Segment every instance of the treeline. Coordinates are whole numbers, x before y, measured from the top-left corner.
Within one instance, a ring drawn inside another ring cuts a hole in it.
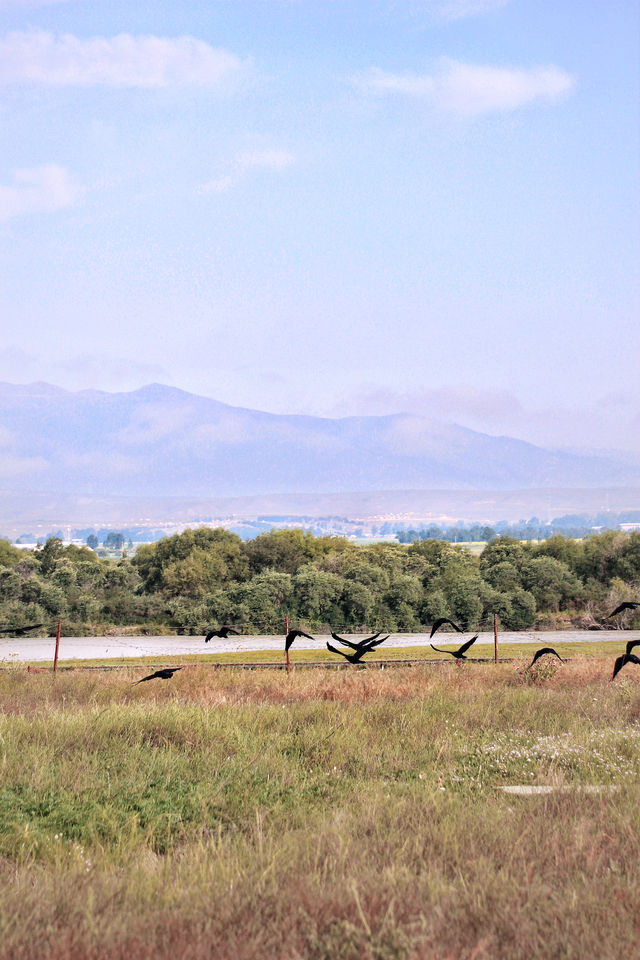
[[[577,541],[558,535],[536,545],[503,535],[492,540],[479,556],[442,540],[422,539],[408,545],[385,543],[358,546],[340,537],[317,537],[299,530],[277,530],[246,541],[223,529],[198,528],[140,547],[133,559],[105,560],[86,547],[64,546],[58,538],[50,538],[41,550],[26,553],[0,540],[0,625],[6,627],[43,622],[52,630],[59,617],[67,634],[101,633],[110,628],[133,628],[142,632],[203,633],[211,624],[236,624],[247,632],[282,633],[285,615],[294,623],[316,631],[330,625],[336,630],[381,629],[388,631],[416,631],[443,615],[454,618],[470,629],[490,625],[495,611],[503,629],[596,625],[621,599],[637,598],[640,592],[640,533],[607,532]],[[625,622],[640,628],[640,612]]]
[[[581,539],[593,533],[593,524],[588,521],[569,523],[564,519],[546,524],[534,518],[528,521],[517,524],[499,523],[494,526],[475,524],[470,526],[456,525],[443,528],[435,524],[417,529],[412,528],[399,531],[396,536],[400,543],[413,543],[421,540],[432,539],[455,543],[488,542],[499,536],[507,536],[522,541],[540,541],[549,539],[558,535],[574,539]]]

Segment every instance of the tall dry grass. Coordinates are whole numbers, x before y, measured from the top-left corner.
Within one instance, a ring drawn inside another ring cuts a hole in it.
[[[128,674],[33,676],[18,671],[0,676],[0,955],[7,960],[89,958],[342,958],[601,958],[640,957],[638,808],[640,760],[640,683],[631,671],[611,685],[609,660],[561,665],[552,677],[523,677],[510,665],[476,665],[330,673],[298,669],[288,678],[280,674],[185,669],[171,681],[132,686],[140,671]],[[598,795],[569,790],[540,797],[509,797],[498,788],[511,782],[614,787]]]

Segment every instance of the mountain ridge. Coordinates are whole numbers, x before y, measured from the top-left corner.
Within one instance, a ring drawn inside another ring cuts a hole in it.
[[[0,384],[0,481],[3,488],[98,496],[231,496],[297,492],[332,493],[351,490],[452,489],[513,489],[520,488],[640,485],[640,468],[622,457],[582,455],[556,449],[551,450],[506,435],[494,436],[457,424],[407,413],[335,418],[296,414],[277,414],[240,407],[156,382],[128,392],[89,390],[74,392],[41,381],[30,385]]]

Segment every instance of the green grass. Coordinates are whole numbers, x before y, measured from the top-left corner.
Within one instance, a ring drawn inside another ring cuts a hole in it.
[[[264,650],[260,651],[237,651],[222,653],[180,654],[162,656],[59,660],[59,667],[109,667],[138,666],[184,664],[284,663],[283,651]],[[619,645],[611,641],[577,642],[555,642],[554,649],[564,658],[589,658],[607,656],[613,661],[616,655],[624,650],[625,643],[622,638]],[[367,656],[366,661],[373,662],[384,660],[441,660],[450,662],[451,658],[445,654],[438,653],[428,646],[409,646],[405,647],[380,647]],[[530,661],[534,652],[544,644],[544,639],[530,643],[499,643],[499,658],[517,661]],[[292,648],[291,661],[292,665],[314,662],[343,663],[343,659],[327,650],[320,643],[316,649],[306,650]],[[477,643],[467,656],[492,660],[494,654],[493,643]],[[456,639],[447,639],[438,640],[437,645],[453,649],[459,645]],[[1,665],[8,669],[25,669],[28,664],[8,661]],[[41,661],[31,661],[30,666],[44,669],[51,664]]]
[[[636,819],[640,792],[640,677],[630,669],[611,685],[609,658],[590,657],[526,672],[509,664],[400,668],[390,671],[296,671],[289,677],[280,673],[187,668],[171,680],[133,686],[139,670],[44,675],[13,669],[0,675],[0,936],[3,960],[23,958],[232,957],[379,958],[610,958],[638,956],[640,860]],[[614,786],[613,792],[594,795],[572,792],[529,798],[506,796],[500,786],[520,783]]]

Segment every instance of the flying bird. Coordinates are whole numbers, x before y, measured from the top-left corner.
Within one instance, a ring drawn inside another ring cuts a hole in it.
[[[210,630],[205,637],[205,643],[208,643],[212,638],[216,637],[224,639],[228,638],[229,634],[240,635],[239,632],[230,627],[222,627],[217,630]]]
[[[460,627],[451,620],[447,618],[443,617],[439,618],[433,623],[430,635],[430,640],[436,632],[445,624],[449,624],[453,627],[455,631],[461,633],[465,632]]]
[[[0,630],[0,634],[5,634],[14,633],[18,636],[24,636],[26,632],[43,626],[42,623],[35,624],[26,626],[5,628]]]
[[[355,650],[358,650],[364,647],[372,648],[384,642],[389,637],[387,636],[378,641],[377,639],[380,635],[381,631],[370,637],[362,639],[362,640],[356,643],[345,639],[332,631],[331,635],[333,639]]]
[[[465,653],[478,638],[478,635],[476,635],[462,645],[455,651],[445,650],[436,647],[432,644],[429,645],[438,652],[449,654],[457,660],[463,660],[467,659]]]
[[[640,665],[640,658],[632,653],[624,653],[615,660],[613,672],[611,679],[613,681],[624,665],[628,663],[634,663]]]
[[[536,651],[534,655],[533,659],[528,669],[534,665],[538,659],[547,654],[552,654],[564,663],[565,661],[553,648],[549,647],[543,647]]]
[[[328,641],[326,644],[328,650],[337,654],[342,655],[345,659],[354,664],[359,663],[366,653],[370,651],[370,647],[365,649],[361,648],[356,648],[354,653],[348,653],[340,650],[333,646]]]
[[[298,629],[291,629],[287,634],[285,640],[285,652],[288,652],[294,641],[298,638],[303,637],[312,640],[316,639],[315,638]]]
[[[380,635],[376,633],[375,637],[369,638],[368,641],[363,641],[359,644],[355,644],[349,643],[348,646],[355,650],[353,654],[337,649],[327,642],[327,647],[330,651],[340,654],[352,663],[357,663],[361,661],[364,656],[389,638],[389,634],[381,639],[375,639]],[[332,632],[332,637],[343,643],[342,639]]]
[[[611,618],[624,611],[630,609],[635,609],[640,607],[640,602],[625,601],[627,602],[623,602],[618,606],[608,615],[604,618],[605,620]]]
[[[145,677],[133,684],[134,685],[157,678],[167,680],[172,678],[175,672],[183,668],[181,667],[177,667],[175,668],[164,668],[157,671],[152,674]]]

